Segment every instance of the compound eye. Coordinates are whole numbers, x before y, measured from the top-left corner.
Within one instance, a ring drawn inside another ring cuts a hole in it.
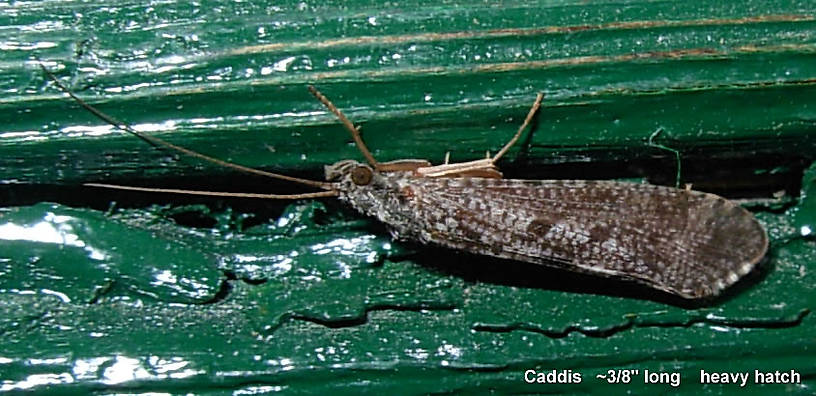
[[[373,176],[372,171],[369,167],[363,166],[356,166],[351,172],[351,178],[353,182],[357,185],[362,186],[370,184]]]

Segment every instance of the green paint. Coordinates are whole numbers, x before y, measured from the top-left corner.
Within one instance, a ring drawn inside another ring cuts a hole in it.
[[[800,198],[802,204],[792,209],[794,220],[795,233],[797,232],[801,236],[810,238],[812,240],[816,231],[816,162],[805,171],[802,181],[802,190]]]
[[[156,299],[172,303],[202,303],[214,299],[223,281],[223,274],[217,270],[210,257],[162,235],[105,219],[102,213],[66,208],[56,204],[41,203],[33,206],[16,208],[3,214],[0,224],[1,239],[5,241],[0,248],[0,254],[4,259],[3,277],[0,281],[0,292],[25,294],[34,293],[59,295],[67,302],[90,303],[101,297],[128,294]]]
[[[594,378],[612,368],[680,372],[682,394],[755,392],[811,394],[814,384],[814,243],[800,231],[816,219],[813,161],[816,156],[815,15],[809,1],[749,1],[709,3],[534,1],[497,6],[482,2],[344,2],[342,7],[323,2],[158,4],[110,2],[107,8],[58,1],[47,8],[13,3],[0,21],[29,29],[0,32],[4,65],[0,88],[0,284],[0,390],[29,389],[62,393],[145,393],[200,394],[286,392],[316,394],[484,392],[511,393],[668,393],[669,385],[605,384]],[[83,97],[107,113],[188,148],[246,165],[322,179],[322,166],[346,158],[361,158],[344,130],[304,89],[314,83],[358,124],[378,159],[413,158],[471,160],[498,149],[513,134],[539,90],[547,95],[534,129],[500,163],[509,178],[569,177],[675,181],[675,153],[651,146],[649,137],[661,129],[657,143],[678,151],[684,182],[736,198],[785,196],[747,203],[768,231],[772,243],[763,270],[708,306],[691,306],[634,286],[510,262],[391,241],[385,228],[331,201],[265,202],[198,200],[173,196],[118,194],[79,186],[84,182],[106,180],[125,184],[289,193],[303,188],[234,173],[154,148],[124,133],[112,133],[49,85],[33,59],[41,59]],[[739,389],[729,385],[699,385],[699,371],[749,371],[798,369],[805,383]],[[582,384],[530,385],[521,380],[526,369],[580,371]]]

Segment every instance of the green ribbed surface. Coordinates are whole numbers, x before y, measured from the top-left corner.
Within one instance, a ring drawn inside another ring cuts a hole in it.
[[[816,380],[814,322],[816,244],[807,234],[816,224],[816,8],[808,1],[654,2],[535,1],[506,3],[349,2],[153,3],[108,2],[105,7],[70,1],[0,5],[0,207],[0,375],[0,389],[82,393],[260,394],[280,391],[313,394],[468,392],[667,393],[671,386],[643,384],[643,370],[682,373],[681,394],[732,394],[748,390],[812,395]],[[616,178],[675,183],[675,155],[658,144],[681,151],[683,183],[745,201],[769,232],[772,244],[763,270],[731,289],[726,297],[702,306],[682,303],[630,285],[391,241],[385,229],[332,201],[270,202],[199,200],[163,195],[117,193],[81,187],[82,182],[109,181],[137,185],[286,193],[305,189],[228,171],[156,149],[135,138],[110,129],[64,97],[40,72],[37,58],[88,102],[140,129],[208,155],[287,174],[321,179],[322,165],[346,158],[361,158],[344,130],[304,88],[314,83],[360,126],[378,159],[426,158],[438,164],[449,151],[453,161],[474,160],[499,149],[518,127],[538,91],[547,94],[534,128],[500,163],[508,178]],[[699,385],[699,373],[797,369],[803,384],[765,386]],[[583,375],[581,384],[528,385],[522,379],[526,370],[572,370]],[[594,378],[609,369],[640,369],[633,383],[611,385]]]

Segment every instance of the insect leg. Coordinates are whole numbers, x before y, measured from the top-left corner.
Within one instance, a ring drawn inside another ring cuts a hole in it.
[[[427,160],[407,159],[399,160],[390,161],[378,164],[378,170],[382,172],[409,171],[414,171],[420,168],[430,167],[432,165]]]
[[[531,121],[533,117],[537,111],[540,107],[541,102],[543,99],[543,93],[539,93],[534,103],[524,121],[516,133],[510,141],[492,158],[492,162],[495,163],[514,145]]]
[[[377,170],[380,170],[381,167],[379,163],[373,156],[363,141],[360,132],[348,118],[327,98],[313,86],[309,84],[308,90],[328,109],[337,116],[340,121],[351,134],[354,141],[358,148],[366,159],[369,164]]]

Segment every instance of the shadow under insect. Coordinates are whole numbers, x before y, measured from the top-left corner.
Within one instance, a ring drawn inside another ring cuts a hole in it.
[[[492,285],[582,294],[586,294],[647,300],[688,309],[699,308],[723,303],[763,280],[770,270],[770,258],[766,257],[755,269],[734,285],[717,296],[700,299],[688,299],[641,284],[631,280],[618,277],[599,277],[595,274],[577,271],[572,267],[565,268],[563,263],[552,261],[548,264],[542,265],[481,255],[439,247],[403,242],[415,252],[407,258],[414,262],[437,273],[458,277],[469,283],[480,283]]]

